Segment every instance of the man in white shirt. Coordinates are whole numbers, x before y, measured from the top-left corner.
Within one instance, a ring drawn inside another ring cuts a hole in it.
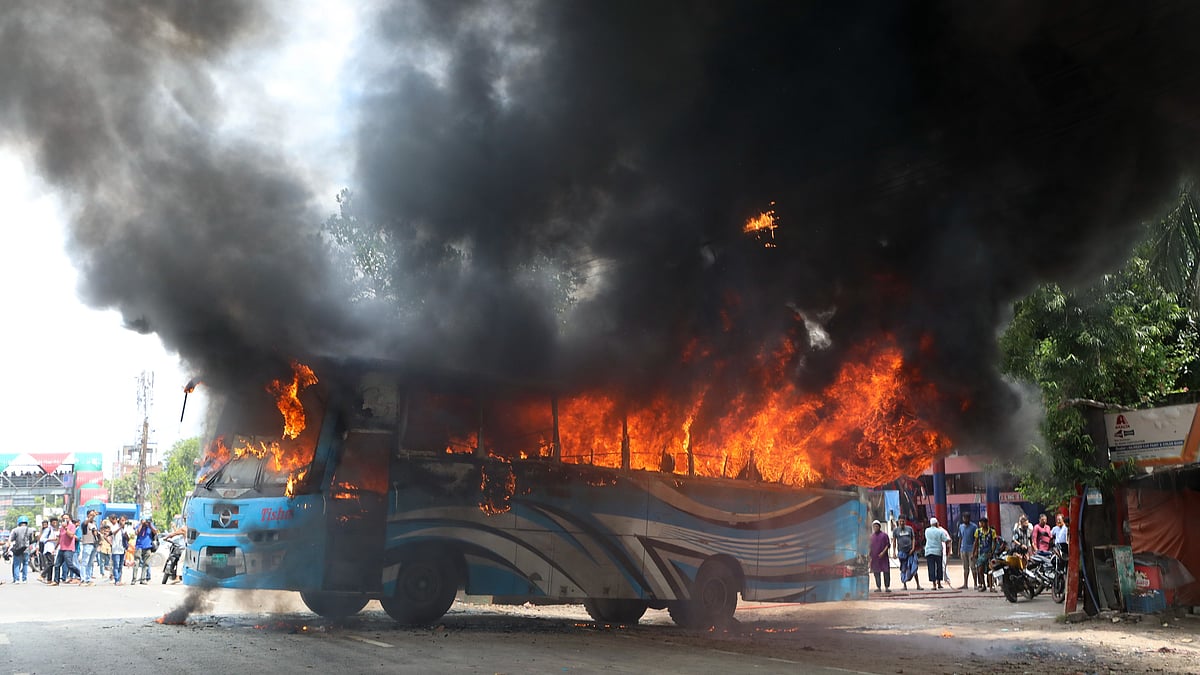
[[[39,540],[42,557],[43,570],[40,579],[44,583],[50,583],[57,580],[57,567],[54,563],[56,557],[59,532],[59,520],[55,517],[50,519],[42,531]]]

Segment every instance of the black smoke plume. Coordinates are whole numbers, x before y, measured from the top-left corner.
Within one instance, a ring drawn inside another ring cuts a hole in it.
[[[396,247],[387,305],[351,304],[313,227],[322,217],[294,166],[268,139],[231,139],[218,132],[223,99],[210,78],[231,45],[270,44],[277,17],[246,3],[23,4],[0,15],[0,132],[29,153],[42,173],[72,198],[72,247],[90,303],[115,308],[207,372],[238,373],[267,356],[356,351],[497,374],[571,382],[606,380],[634,391],[683,390],[712,374],[711,362],[750,363],[773,337],[794,333],[803,341],[793,372],[806,386],[819,387],[859,342],[891,333],[916,367],[944,393],[945,409],[922,412],[959,442],[995,440],[1016,399],[997,377],[995,335],[1010,302],[1042,281],[1081,282],[1120,261],[1151,217],[1193,172],[1197,157],[1200,6],[1175,2],[1057,3],[547,2],[386,2],[370,15],[349,75],[357,93],[356,215]],[[772,248],[742,232],[742,223],[773,205],[780,220]],[[680,354],[699,340],[711,358],[681,365]]]

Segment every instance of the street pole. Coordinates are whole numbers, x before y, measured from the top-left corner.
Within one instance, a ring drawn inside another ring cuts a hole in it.
[[[146,476],[146,463],[148,448],[149,424],[149,417],[152,399],[153,382],[154,378],[153,372],[143,371],[139,379],[138,396],[138,406],[143,418],[139,451],[138,476],[135,492],[135,503],[139,509],[143,506],[146,496],[145,480]]]

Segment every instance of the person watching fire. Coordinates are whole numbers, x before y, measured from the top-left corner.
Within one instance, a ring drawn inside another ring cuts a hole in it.
[[[893,552],[900,561],[900,576],[904,590],[907,590],[907,583],[910,579],[915,581],[917,590],[922,590],[917,572],[918,568],[918,554],[916,548],[916,534],[912,527],[908,526],[905,518],[901,515],[897,520],[897,526],[892,531]]]
[[[1047,515],[1043,513],[1039,517],[1039,523],[1033,527],[1033,542],[1035,551],[1040,552],[1049,552],[1053,545],[1053,535],[1049,525]]]
[[[971,520],[971,514],[964,510],[961,516],[961,521],[958,528],[959,554],[963,569],[964,579],[961,589],[967,589],[974,577],[975,587],[979,587],[979,579],[976,572],[973,549],[977,527]]]
[[[135,568],[134,576],[131,580],[131,585],[135,583],[148,584],[151,578],[150,557],[153,552],[155,540],[159,533],[153,524],[151,518],[147,517],[142,520],[136,534],[136,554],[137,564]]]
[[[891,594],[890,583],[890,559],[888,554],[890,547],[890,541],[888,535],[882,531],[880,520],[874,520],[872,524],[873,533],[870,539],[869,547],[870,557],[870,569],[874,577],[877,592],[885,591]]]
[[[979,525],[974,535],[974,542],[972,552],[975,562],[977,591],[995,590],[994,582],[987,568],[988,564],[996,550],[999,537],[997,531],[990,527],[988,517],[982,515],[979,519]]]

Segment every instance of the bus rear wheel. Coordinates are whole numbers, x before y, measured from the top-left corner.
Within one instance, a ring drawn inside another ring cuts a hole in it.
[[[335,619],[342,619],[356,614],[364,608],[369,599],[364,595],[328,593],[324,592],[301,592],[301,598],[305,605],[314,613],[326,618]]]
[[[644,601],[633,599],[586,598],[584,602],[584,607],[592,619],[600,623],[629,624],[636,624],[645,613],[649,605]]]
[[[725,625],[731,621],[737,604],[737,596],[740,589],[737,575],[727,562],[717,559],[710,559],[702,565],[691,588],[690,599],[674,602],[668,605],[669,614],[676,624],[688,628],[706,628]]]
[[[453,559],[446,555],[434,553],[414,553],[401,560],[394,593],[381,599],[382,608],[396,621],[406,625],[426,625],[442,617],[451,606],[457,594],[459,583],[458,567]]]

